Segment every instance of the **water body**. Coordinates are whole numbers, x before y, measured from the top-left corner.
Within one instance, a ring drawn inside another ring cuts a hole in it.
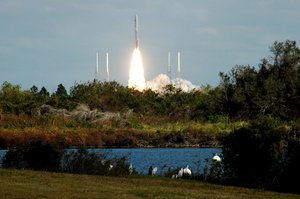
[[[150,166],[158,167],[158,174],[162,174],[168,170],[168,168],[173,169],[189,166],[194,173],[202,172],[205,165],[205,159],[211,159],[215,153],[221,154],[221,148],[131,148],[127,149],[96,149],[99,150],[106,150],[111,151],[111,154],[117,157],[124,157],[124,156],[128,158],[128,163],[131,163],[138,173],[143,174],[147,174]]]
[[[8,150],[0,150],[0,167],[2,167],[2,158],[4,157]]]
[[[189,166],[194,173],[202,173],[204,168],[206,159],[211,160],[211,159],[215,153],[220,154],[222,150],[219,148],[117,148],[113,149],[89,149],[94,152],[98,152],[108,154],[108,158],[113,157],[126,157],[128,162],[128,163],[132,164],[136,171],[140,174],[147,174],[150,166],[158,167],[158,174],[161,174],[165,172],[169,169],[174,169]],[[4,156],[7,150],[0,150],[0,158]]]

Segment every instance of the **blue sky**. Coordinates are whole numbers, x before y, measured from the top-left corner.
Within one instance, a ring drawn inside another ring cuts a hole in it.
[[[275,41],[296,40],[299,46],[300,38],[300,0],[213,0],[209,1],[199,0],[125,0],[17,0],[0,0],[0,83],[7,81],[14,84],[20,84],[23,89],[28,89],[34,84],[40,89],[43,85],[51,92],[55,91],[58,84],[62,83],[68,89],[76,82],[81,83],[93,80],[95,68],[95,54],[98,50],[100,54],[100,80],[104,80],[105,58],[105,53],[109,52],[110,79],[127,86],[131,54],[134,47],[134,17],[136,13],[139,17],[139,36],[140,48],[144,62],[146,80],[150,80],[162,73],[167,73],[167,53],[171,51],[172,76],[176,77],[177,73],[176,52],[181,51],[182,77],[197,85],[209,84],[215,86],[219,83],[219,71],[227,72],[237,64],[257,66],[261,58],[271,56],[269,48]]]

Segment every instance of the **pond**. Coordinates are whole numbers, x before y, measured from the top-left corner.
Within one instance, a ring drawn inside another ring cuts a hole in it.
[[[159,174],[163,173],[169,169],[175,169],[178,167],[184,167],[189,166],[193,172],[202,172],[205,164],[205,159],[211,159],[215,153],[221,154],[221,148],[134,148],[124,149],[94,149],[99,151],[108,150],[114,156],[118,157],[122,157],[124,156],[128,158],[128,162],[132,164],[138,173],[147,174],[149,166],[153,166],[158,167],[158,172]]]
[[[95,152],[107,153],[109,158],[112,157],[126,157],[128,162],[128,163],[132,164],[136,171],[140,174],[147,174],[149,166],[153,166],[158,168],[158,174],[164,173],[170,169],[174,169],[189,166],[194,173],[202,173],[204,168],[206,159],[211,160],[211,159],[215,153],[221,154],[221,148],[122,148],[104,149],[95,149],[89,149]],[[0,157],[2,163],[2,158],[8,150],[0,150]]]

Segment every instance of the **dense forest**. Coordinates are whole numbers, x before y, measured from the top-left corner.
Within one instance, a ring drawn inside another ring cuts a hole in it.
[[[262,59],[257,67],[246,65],[237,65],[228,72],[220,72],[220,82],[218,86],[214,87],[207,85],[191,92],[185,92],[171,85],[166,86],[162,93],[158,93],[151,90],[138,91],[121,85],[116,82],[103,82],[95,81],[84,83],[75,83],[68,92],[62,84],[58,85],[57,90],[51,95],[44,86],[40,89],[34,86],[29,90],[22,90],[20,85],[14,85],[8,82],[2,84],[0,92],[0,148],[9,148],[19,146],[25,146],[35,142],[60,145],[67,147],[73,146],[90,147],[222,147],[222,163],[212,164],[202,179],[213,182],[271,189],[281,191],[299,192],[300,188],[296,182],[300,176],[300,73],[300,50],[294,41],[287,41],[281,42],[275,42],[270,48],[271,55]]]

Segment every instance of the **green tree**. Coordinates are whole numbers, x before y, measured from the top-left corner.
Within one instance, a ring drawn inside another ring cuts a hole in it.
[[[237,110],[237,106],[234,100],[235,85],[234,84],[233,80],[230,75],[220,72],[219,75],[221,79],[221,82],[219,86],[221,93],[220,99],[222,108],[222,112],[226,115],[232,118],[235,116],[236,116]]]
[[[96,109],[94,108],[100,109],[100,98],[102,90],[102,85],[99,81],[95,80],[93,82],[89,82],[82,84],[75,83],[75,84],[70,90],[70,96],[75,103],[83,103],[88,105],[91,109]]]
[[[281,118],[286,120],[294,118],[299,117],[299,88],[300,72],[299,74],[300,58],[300,49],[296,46],[296,42],[288,40],[284,42],[275,42],[271,48],[272,56],[268,59],[263,59],[259,66],[258,77],[258,94],[260,98],[257,103],[261,108],[261,113],[266,114],[270,114],[278,116]]]
[[[46,98],[50,96],[50,95],[46,88],[43,86],[39,92],[38,94],[42,97],[45,97]]]
[[[22,111],[22,106],[24,102],[24,96],[21,90],[21,89],[20,85],[12,85],[11,83],[5,82],[2,85],[2,87],[0,93],[0,101],[3,113],[10,113],[19,115],[20,114],[24,111]]]
[[[214,121],[224,114],[222,108],[221,96],[222,94],[220,87],[213,88],[209,86],[204,87],[206,88],[202,88],[201,92],[197,92],[195,96],[196,100],[196,101],[193,108],[191,117],[193,119],[205,121],[211,120]]]
[[[50,105],[56,108],[63,108],[69,110],[70,110],[75,107],[75,103],[73,102],[72,101],[65,88],[63,85],[64,84],[59,84],[55,93],[52,94],[50,99],[49,102]]]
[[[38,88],[34,85],[30,88],[30,92],[34,94],[37,94],[38,92]]]
[[[252,119],[259,115],[266,115],[270,114],[277,117],[287,120],[299,117],[300,100],[300,51],[296,44],[296,42],[288,40],[284,42],[275,42],[271,48],[272,55],[268,59],[264,58],[259,65],[259,69],[257,71],[254,67],[246,66],[235,66],[228,74],[220,73],[221,81],[220,87],[223,94],[221,99],[224,112],[232,118],[239,119]]]
[[[59,84],[55,93],[56,96],[63,97],[68,97],[67,91],[66,90],[64,86],[62,85],[64,84]]]

